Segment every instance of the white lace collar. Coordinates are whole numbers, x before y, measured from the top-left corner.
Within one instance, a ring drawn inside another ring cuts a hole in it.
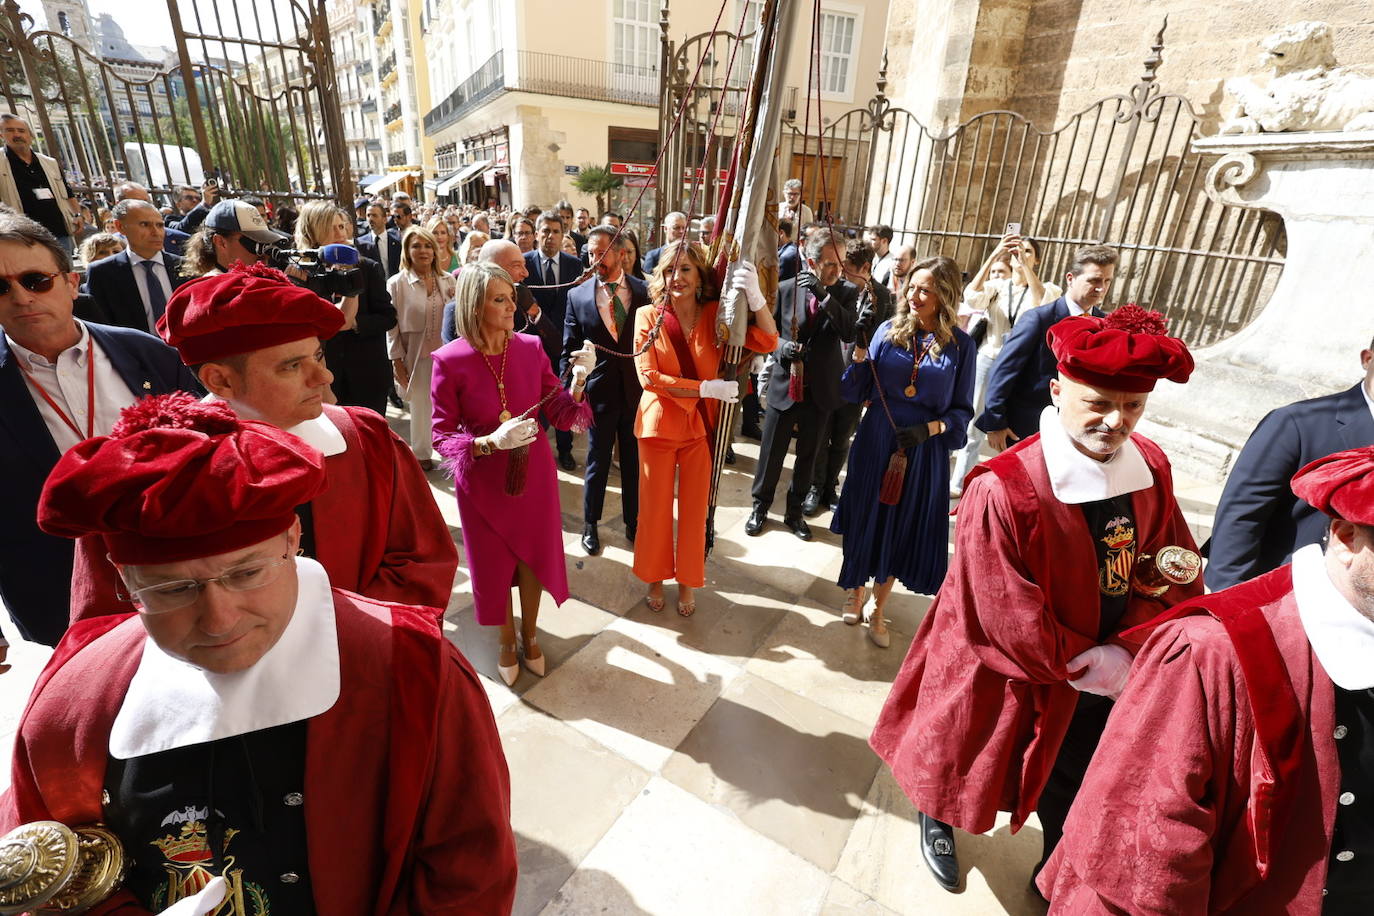
[[[1057,408],[1050,406],[1042,412],[1040,423],[1041,445],[1053,493],[1058,500],[1067,504],[1079,504],[1097,501],[1149,488],[1155,483],[1153,473],[1133,441],[1129,438],[1109,460],[1100,462],[1085,455],[1076,448],[1063,425]]]
[[[1353,607],[1331,581],[1326,569],[1325,556],[1320,545],[1312,543],[1294,552],[1291,566],[1295,595],[1302,624],[1310,644],[1326,672],[1337,685],[1347,690],[1374,689],[1374,667],[1369,663],[1374,657],[1374,623]]]
[[[340,691],[340,666],[333,598],[327,574],[317,561],[296,557],[299,586],[294,613],[277,643],[250,669],[230,674],[211,674],[163,651],[150,637],[145,640],[143,654],[110,733],[110,754],[120,760],[208,742],[308,719],[327,711],[337,702]]]

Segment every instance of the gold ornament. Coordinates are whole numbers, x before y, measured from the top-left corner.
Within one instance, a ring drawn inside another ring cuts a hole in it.
[[[106,899],[120,886],[127,868],[127,860],[118,838],[105,827],[94,825],[73,829],[54,821],[40,821],[20,826],[0,839],[0,916],[9,916],[29,912],[43,916],[83,913]]]

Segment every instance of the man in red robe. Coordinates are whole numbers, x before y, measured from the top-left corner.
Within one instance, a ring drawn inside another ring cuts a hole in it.
[[[1106,319],[1080,315],[1055,324],[1048,335],[1060,371],[1038,433],[972,471],[959,507],[951,568],[910,649],[870,740],[919,810],[924,858],[939,883],[953,891],[960,881],[951,825],[977,834],[991,829],[998,810],[1011,811],[1014,831],[1036,810],[1043,826],[1047,858],[1137,647],[1121,632],[1156,616],[1173,602],[1200,592],[1200,583],[1148,595],[1133,576],[1137,561],[1168,546],[1195,547],[1174,497],[1169,463],[1157,446],[1132,431],[1158,378],[1186,381],[1193,363],[1182,341],[1167,336],[1159,315],[1126,305]]]
[[[1318,458],[1292,478],[1292,492],[1329,517],[1326,542],[1298,549],[1289,565],[1174,609],[1144,644],[1065,826],[1065,839],[1038,879],[1056,914],[1242,913],[1341,916],[1374,912],[1374,648],[1374,446]]]
[[[181,901],[197,900],[195,912],[323,914],[510,913],[517,864],[509,818],[509,777],[490,707],[475,672],[441,633],[432,610],[367,599],[333,587],[320,563],[296,554],[302,526],[294,510],[327,487],[324,456],[301,440],[264,423],[240,420],[227,406],[180,394],[147,399],[127,409],[110,436],[88,439],[62,456],[40,501],[39,524],[52,535],[100,537],[137,612],[74,623],[42,673],[18,728],[10,791],[0,802],[0,829],[51,819],[75,828],[98,822],[114,832],[132,865],[122,887],[91,912],[132,914],[162,911]]]
[[[157,329],[213,395],[227,402],[239,416],[264,421],[305,439],[325,455],[329,486],[300,509],[304,551],[323,565],[334,585],[370,598],[443,610],[447,607],[458,563],[456,547],[419,464],[404,443],[374,411],[322,403],[333,377],[325,366],[321,342],[342,328],[343,316],[336,307],[269,268],[259,265],[202,278],[181,286],[169,302]],[[78,546],[73,585],[73,619],[130,610],[116,596],[116,581],[97,544],[84,541]]]

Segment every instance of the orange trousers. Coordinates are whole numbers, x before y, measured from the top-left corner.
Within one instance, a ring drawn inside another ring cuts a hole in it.
[[[681,441],[653,437],[641,439],[639,443],[640,473],[639,509],[633,571],[642,580],[649,583],[674,579],[680,584],[694,588],[704,586],[705,540],[711,469],[711,448],[704,437]],[[677,505],[677,539],[674,547],[674,508],[675,482]]]

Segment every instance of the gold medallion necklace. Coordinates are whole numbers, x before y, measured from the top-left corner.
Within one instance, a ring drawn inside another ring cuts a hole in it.
[[[508,335],[501,354],[500,373],[492,366],[487,354],[479,352],[483,363],[491,374],[497,386],[499,400],[502,408],[498,418],[500,422],[504,423],[512,418],[512,414],[508,408],[505,382],[504,381],[506,370],[510,339]]]

